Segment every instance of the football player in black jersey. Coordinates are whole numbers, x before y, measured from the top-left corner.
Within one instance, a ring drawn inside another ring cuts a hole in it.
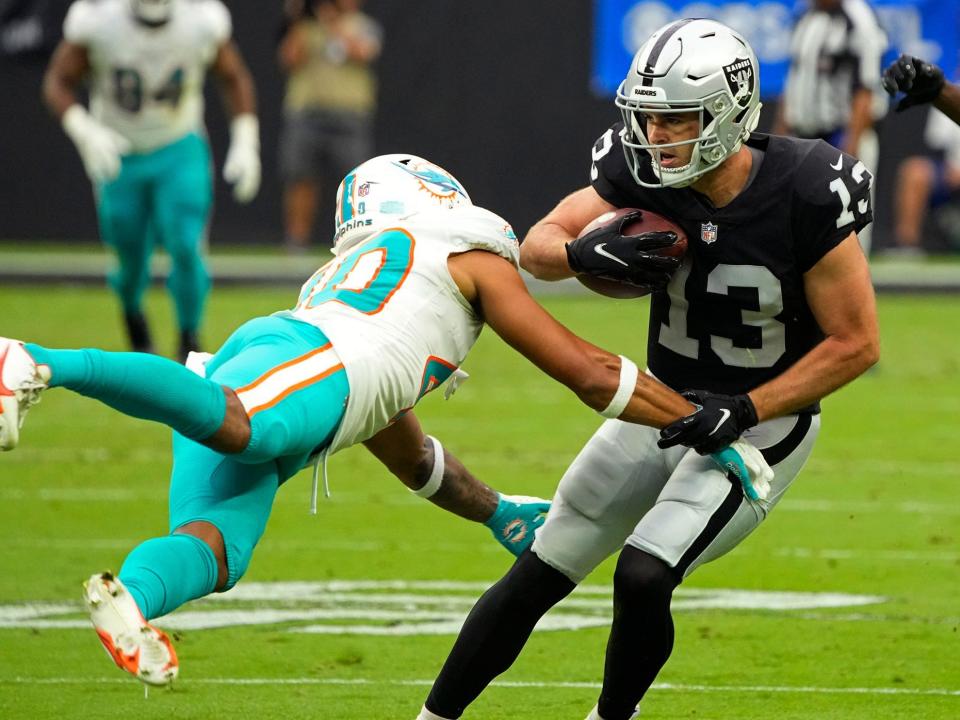
[[[895,107],[898,112],[919,104],[930,103],[950,118],[955,123],[960,125],[960,86],[946,81],[942,69],[936,65],[910,55],[902,55],[884,70],[882,82],[885,89],[892,97],[902,91],[904,95]]]
[[[728,552],[760,524],[791,484],[811,452],[819,427],[819,400],[867,370],[879,357],[874,291],[856,233],[871,221],[870,176],[861,162],[821,141],[752,134],[760,112],[757,57],[743,38],[719,22],[686,19],[662,27],[643,44],[617,94],[623,120],[605,132],[594,146],[591,185],[571,194],[530,230],[521,249],[522,265],[538,278],[556,279],[584,273],[635,281],[648,269],[652,293],[648,346],[649,372],[676,390],[687,390],[699,411],[660,430],[610,420],[604,423],[563,476],[551,510],[533,545],[475,605],[421,712],[419,720],[456,719],[491,680],[511,665],[539,618],[610,554],[620,551],[614,578],[614,618],[607,648],[602,691],[587,720],[627,720],[672,652],[674,629],[669,607],[673,590],[693,569]],[[611,228],[596,254],[597,238],[575,239],[591,219],[618,207],[645,208],[675,220],[690,238],[687,256],[671,276],[658,261],[647,269],[642,236],[624,237]],[[776,473],[767,501],[751,501],[702,455],[743,435],[759,448]],[[626,267],[609,259],[630,258]]]

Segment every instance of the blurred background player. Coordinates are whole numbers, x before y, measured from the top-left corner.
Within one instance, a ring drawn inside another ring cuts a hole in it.
[[[907,157],[900,163],[895,194],[895,245],[886,252],[902,256],[921,257],[927,253],[924,247],[925,224],[929,210],[935,209],[954,198],[960,187],[960,111],[960,89],[945,81],[944,74],[940,68],[919,58],[903,55],[884,71],[883,84],[888,93],[895,95],[901,91],[905,93],[896,106],[898,112],[915,106],[933,103],[927,119],[924,141],[931,153]],[[952,111],[955,119],[946,114]]]
[[[941,68],[920,58],[907,55],[902,55],[884,70],[882,83],[885,90],[893,97],[898,93],[904,93],[895,110],[899,112],[919,104],[932,103],[933,107],[942,112],[956,124],[960,126],[960,85],[946,81],[945,76]]]
[[[924,140],[929,153],[909,156],[899,163],[895,193],[895,214],[894,239],[896,244],[884,251],[884,256],[914,257],[919,258],[925,256],[927,251],[924,246],[925,228],[929,212],[942,207],[956,197],[957,192],[960,188],[960,128],[941,112],[932,109],[927,118]]]
[[[876,176],[879,153],[875,124],[886,112],[887,102],[880,83],[881,57],[887,46],[887,36],[867,0],[810,0],[807,9],[798,20],[791,39],[791,61],[773,132],[805,138],[820,138],[863,162],[872,175]],[[870,229],[865,227],[859,240],[868,256],[870,249]]]
[[[212,160],[204,126],[203,84],[209,67],[219,81],[231,119],[231,143],[223,168],[224,179],[233,184],[237,202],[250,202],[260,185],[259,133],[252,79],[231,36],[230,14],[220,0],[76,0],[64,21],[64,36],[52,58],[43,81],[43,97],[75,145],[94,188],[102,240],[116,252],[118,266],[109,283],[120,298],[130,345],[136,351],[154,352],[154,345],[143,310],[143,294],[150,281],[150,261],[154,242],[165,248],[172,262],[167,284],[175,305],[179,334],[178,358],[198,348],[198,335],[210,281],[203,257],[207,224],[212,204]],[[90,111],[79,102],[78,90],[85,78],[90,82]]]
[[[362,0],[291,0],[287,4],[287,25],[278,50],[279,63],[288,76],[284,101],[284,121],[280,144],[280,172],[284,185],[284,218],[285,246],[288,252],[300,254],[308,247],[323,187],[337,182],[351,169],[373,154],[373,126],[376,97],[376,80],[372,64],[380,55],[382,30],[374,20],[361,12]]]

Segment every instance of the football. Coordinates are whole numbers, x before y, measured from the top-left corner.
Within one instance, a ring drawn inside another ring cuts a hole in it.
[[[678,240],[670,246],[654,251],[659,255],[682,258],[687,251],[688,241],[683,229],[677,224],[662,216],[646,210],[640,210],[643,214],[640,220],[632,222],[622,228],[622,235],[632,235],[655,231],[674,231]],[[617,299],[628,299],[648,295],[651,289],[630,284],[584,274],[576,276],[580,283],[592,291],[605,296]],[[616,225],[623,216],[636,211],[634,208],[620,208],[602,214],[587,224],[580,233],[580,237],[604,225]]]

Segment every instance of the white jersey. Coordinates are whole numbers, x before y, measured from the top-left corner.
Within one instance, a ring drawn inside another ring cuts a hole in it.
[[[474,206],[458,209],[421,213],[399,221],[395,227],[372,235],[322,267],[302,288],[298,305],[287,314],[318,327],[326,334],[345,367],[350,389],[345,415],[330,448],[330,453],[370,438],[416,404],[419,398],[445,381],[459,367],[481,332],[483,322],[457,287],[447,268],[448,255],[478,248],[500,255],[518,267],[519,246],[509,223],[493,213]]]
[[[231,33],[230,14],[220,0],[183,0],[174,3],[171,20],[158,28],[149,27],[135,20],[127,0],[79,0],[70,7],[64,23],[64,37],[68,42],[86,47],[91,65],[90,109],[93,116],[128,139],[136,152],[147,152],[169,144],[192,132],[204,134],[203,113],[203,87],[207,68]]]

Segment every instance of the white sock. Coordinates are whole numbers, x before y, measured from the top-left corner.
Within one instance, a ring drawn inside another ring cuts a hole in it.
[[[417,716],[416,720],[449,720],[431,712],[424,706],[421,710],[419,715]]]

